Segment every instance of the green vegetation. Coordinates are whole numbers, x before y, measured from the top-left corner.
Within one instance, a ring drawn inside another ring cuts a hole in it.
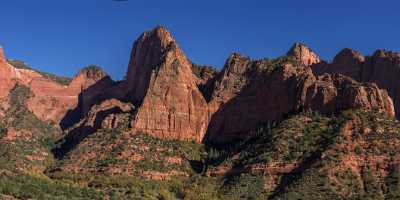
[[[55,199],[59,200],[63,199],[68,200],[101,199],[103,199],[104,195],[103,193],[94,189],[86,187],[81,187],[63,182],[55,181],[48,178],[39,176],[20,173],[15,173],[8,171],[0,171],[0,194],[10,195],[17,198],[28,199]]]
[[[2,124],[2,135],[6,134],[7,127],[11,127],[14,132],[19,132],[20,134],[6,141],[0,140],[0,164],[1,168],[14,169],[25,169],[23,170],[43,169],[50,165],[53,159],[52,155],[50,151],[53,146],[54,140],[60,133],[58,129],[53,127],[51,124],[45,123],[40,120],[31,112],[27,108],[25,104],[26,99],[31,95],[29,88],[18,84],[11,92],[10,100],[13,102],[12,106],[7,110],[6,115],[0,123]]]
[[[85,67],[80,70],[81,72],[84,71],[85,71],[89,73],[94,74],[99,72],[104,73],[101,67],[97,65],[91,64]]]
[[[204,151],[203,145],[192,142],[175,141],[171,141],[155,138],[145,134],[135,134],[126,139],[122,133],[125,129],[112,129],[114,130],[101,129],[86,138],[82,144],[72,152],[77,158],[94,153],[99,154],[99,156],[93,159],[86,160],[76,167],[88,168],[100,170],[107,168],[123,168],[127,165],[131,167],[137,173],[144,171],[169,172],[173,170],[190,174],[195,173],[192,168],[189,160],[200,160]],[[73,159],[65,159],[61,164],[67,164],[76,163],[77,161]],[[139,160],[129,162],[133,156],[136,156]],[[169,158],[177,160],[175,163],[167,162]],[[123,152],[126,154],[131,156],[120,156]]]
[[[202,66],[194,64],[192,64],[192,68],[193,74],[194,74],[199,78],[211,77],[215,76],[218,72],[214,67],[210,66]]]
[[[129,132],[129,119],[114,129],[101,129],[88,136],[82,141],[62,160],[55,160],[50,151],[55,145],[55,139],[60,137],[60,131],[38,119],[25,107],[25,101],[31,94],[28,88],[18,85],[12,92],[11,99],[14,103],[0,124],[0,193],[24,199],[28,198],[41,199],[200,199],[208,200],[213,199],[344,199],[398,199],[400,195],[400,175],[396,161],[400,151],[400,123],[375,111],[349,110],[335,116],[328,116],[313,112],[305,112],[293,115],[279,122],[261,123],[259,129],[250,133],[247,139],[222,146],[208,146],[191,142],[164,140],[140,133],[134,134]],[[1,140],[10,127],[20,131],[30,131],[10,141]],[[388,165],[373,161],[382,159],[387,163],[395,163]],[[367,158],[370,162],[353,162]],[[381,173],[385,169],[388,175]]]

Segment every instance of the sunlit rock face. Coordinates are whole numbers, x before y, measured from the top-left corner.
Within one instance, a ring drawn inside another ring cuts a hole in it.
[[[188,60],[168,31],[162,27],[158,27],[153,30],[145,33],[135,42],[128,70],[127,79],[129,94],[131,98],[139,107],[132,123],[133,131],[142,132],[161,138],[201,141],[206,130],[208,122],[208,106],[203,96],[200,92],[196,84],[197,80],[191,69],[192,65]]]

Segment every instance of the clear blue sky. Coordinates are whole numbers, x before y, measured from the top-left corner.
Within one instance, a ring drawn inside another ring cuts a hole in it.
[[[166,26],[172,33],[189,58],[196,63],[212,65],[221,68],[230,53],[237,52],[255,58],[278,56],[284,54],[294,42],[299,41],[307,44],[323,58],[330,59],[342,48],[351,47],[368,55],[378,48],[400,51],[400,1],[396,0],[302,0],[172,0],[129,0],[125,2],[117,2],[110,0],[5,0],[1,2],[0,19],[0,44],[5,48],[7,57],[24,60],[36,69],[72,77],[82,67],[89,64],[99,64],[115,79],[121,79],[126,71],[132,44],[141,32],[152,28],[158,24]]]

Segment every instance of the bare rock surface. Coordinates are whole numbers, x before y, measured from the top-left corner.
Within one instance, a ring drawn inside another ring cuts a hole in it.
[[[196,83],[197,80],[192,71],[191,64],[170,34],[164,27],[158,27],[150,32],[144,33],[135,43],[127,76],[128,88],[131,88],[130,95],[134,102],[140,102],[140,106],[132,124],[133,129],[138,132],[146,133],[160,138],[201,141],[207,128],[208,112],[207,104]]]
[[[325,73],[334,74],[341,74],[352,78],[360,82],[366,82],[375,83],[379,88],[387,90],[389,95],[393,100],[397,118],[400,118],[400,83],[398,80],[400,73],[400,53],[383,50],[378,50],[371,56],[364,56],[354,50],[346,48],[341,51],[334,59],[332,63],[326,63],[314,65],[312,66],[313,72],[317,75],[321,75]]]

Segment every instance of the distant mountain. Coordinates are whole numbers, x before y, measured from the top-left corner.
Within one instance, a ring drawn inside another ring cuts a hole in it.
[[[398,82],[396,78],[400,73],[400,53],[380,50],[367,58],[349,48],[341,51],[331,63],[321,60],[317,54],[303,44],[295,42],[286,55],[277,58],[256,60],[234,53],[228,58],[222,70],[217,72],[213,67],[194,64],[188,59],[166,27],[159,26],[144,33],[134,42],[125,81],[114,81],[98,67],[93,65],[84,68],[71,79],[33,70],[21,61],[7,59],[0,48],[0,199],[251,199],[399,199],[399,141],[400,125],[396,118],[400,112]]]

